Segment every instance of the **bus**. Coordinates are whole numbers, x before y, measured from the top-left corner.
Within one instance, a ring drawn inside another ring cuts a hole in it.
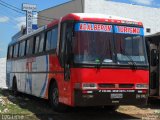
[[[84,13],[71,13],[62,17],[58,20],[54,20],[49,24],[38,29],[30,34],[21,36],[16,40],[11,41],[8,46],[6,82],[9,89],[13,91],[13,93],[21,92],[49,100],[50,103],[53,109],[58,111],[62,110],[67,106],[75,107],[96,106],[107,106],[130,105],[142,105],[146,104],[148,96],[149,72],[149,68],[145,46],[144,35],[144,30],[142,22],[120,17],[103,15],[104,14]]]
[[[159,53],[160,46],[159,42],[160,38],[160,33],[156,33],[154,34],[145,36],[146,45],[148,58],[149,66],[149,74],[150,78],[149,83],[149,98],[150,98],[149,100],[150,102],[155,99],[160,99],[160,77],[159,75],[160,69],[159,65],[160,67],[160,56],[159,58],[160,52]]]

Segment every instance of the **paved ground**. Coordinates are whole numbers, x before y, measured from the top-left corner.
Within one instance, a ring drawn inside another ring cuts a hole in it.
[[[6,58],[0,58],[0,88],[6,88]]]

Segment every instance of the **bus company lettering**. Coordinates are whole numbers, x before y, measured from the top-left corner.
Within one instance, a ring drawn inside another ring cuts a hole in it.
[[[110,25],[96,24],[82,23],[80,23],[80,28],[79,29],[83,31],[97,31],[110,32],[112,31],[112,26]]]
[[[140,28],[130,27],[121,26],[117,26],[119,34],[120,33],[125,33],[136,34],[140,34]]]

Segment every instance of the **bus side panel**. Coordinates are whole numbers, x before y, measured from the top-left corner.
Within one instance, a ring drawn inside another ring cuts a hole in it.
[[[64,80],[64,70],[61,66],[58,59],[57,55],[53,54],[54,55],[50,55],[49,58],[49,67],[50,73],[48,77],[49,82],[48,83],[47,89],[45,95],[46,100],[48,98],[48,94],[50,82],[50,80],[53,80],[53,78],[56,82],[58,86],[59,92],[59,101],[64,104],[68,105],[72,105],[72,99],[71,92],[72,94],[71,89],[72,89],[71,84],[72,81],[71,80],[67,81]]]
[[[44,55],[46,56],[43,56],[32,58],[27,59],[26,64],[26,68],[28,72],[26,73],[25,84],[23,84],[25,88],[25,92],[29,94],[35,95],[35,96],[43,98],[45,97],[45,93],[48,82],[48,78],[49,66],[48,68],[49,64],[48,55]]]
[[[60,102],[68,105],[72,105],[71,86],[71,80],[67,81],[64,80],[64,70],[61,66],[58,59],[57,55],[53,54],[49,55],[47,55],[36,57],[29,58],[25,59],[22,59],[14,61],[8,61],[7,64],[7,84],[11,89],[12,85],[12,81],[14,76],[16,77],[17,81],[17,86],[19,91],[25,93],[33,95],[39,97],[43,98],[48,99],[48,94],[50,82],[50,80],[54,79],[57,82],[59,90],[59,98]]]
[[[51,80],[57,81],[56,82],[58,86],[59,92],[60,101],[64,101],[65,97],[64,92],[64,71],[62,67],[60,66],[59,61],[57,55],[53,54],[49,55],[49,69],[50,73],[48,77],[49,80],[47,88],[45,94],[45,98],[48,98],[48,96],[49,87]]]

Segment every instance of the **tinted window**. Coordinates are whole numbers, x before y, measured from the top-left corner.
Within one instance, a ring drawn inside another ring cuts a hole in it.
[[[122,34],[115,34],[115,46],[117,54],[117,58],[119,63],[124,64],[128,63],[128,61],[133,61],[137,64],[146,64],[146,61],[144,47],[144,41],[142,36],[138,35]]]
[[[19,56],[22,56],[20,57],[24,56],[25,50],[25,41],[21,42],[20,45]]]
[[[62,24],[61,33],[61,37],[60,46],[60,50],[59,51],[61,55],[64,53],[64,49],[65,41],[66,35],[65,37],[66,33],[66,30],[67,24],[65,23]]]
[[[29,38],[31,39],[27,40],[27,46],[26,53],[27,55],[31,55],[33,52],[33,38]]]
[[[18,50],[19,44],[15,44],[17,45],[14,45],[14,55],[12,56],[17,57],[18,53]]]
[[[76,32],[75,33],[75,40],[73,42],[73,51],[72,51],[74,54],[74,62],[77,63],[83,63],[92,64],[96,64],[96,60],[102,60],[102,64],[112,64],[113,62],[113,52],[112,48],[113,44],[112,42],[113,38],[113,34],[108,32],[88,32],[78,31]]]
[[[49,31],[47,32],[46,41],[46,51],[47,51],[51,49],[51,31]]]
[[[38,53],[39,46],[40,38],[39,36],[36,36],[35,43],[35,52],[33,53]]]
[[[29,53],[30,55],[33,54],[33,45],[34,39],[32,37],[29,41]]]
[[[57,45],[58,33],[58,28],[57,27],[53,29],[52,30],[52,34],[51,45],[51,49],[55,49]]]
[[[10,46],[9,48],[9,52],[8,55],[9,53],[8,58],[12,58],[13,48],[13,46]]]
[[[40,39],[39,52],[42,52],[44,47],[44,33],[42,33]]]
[[[26,55],[30,54],[29,53],[29,40],[27,40],[26,43]]]

